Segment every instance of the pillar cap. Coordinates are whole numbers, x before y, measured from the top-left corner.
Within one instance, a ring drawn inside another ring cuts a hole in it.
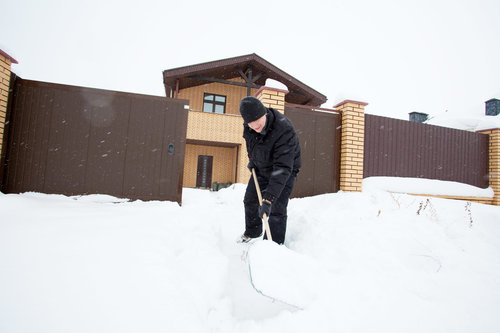
[[[369,103],[359,101],[351,100],[345,100],[339,103],[334,106],[333,107],[333,108],[337,108],[343,105],[348,103],[361,105],[363,106],[367,106],[368,104]]]
[[[286,94],[290,91],[282,89],[281,89],[265,86],[261,86],[258,91],[254,94],[255,97],[262,93],[262,91],[267,90],[275,91],[278,92],[282,92]]]

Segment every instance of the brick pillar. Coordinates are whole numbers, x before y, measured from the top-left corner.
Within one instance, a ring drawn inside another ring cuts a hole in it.
[[[340,190],[347,192],[362,192],[363,169],[364,149],[364,130],[365,124],[364,109],[367,103],[349,100],[346,100],[333,107],[342,113],[341,148],[340,185]]]
[[[0,156],[2,156],[2,150],[4,135],[6,117],[8,96],[9,92],[11,72],[11,63],[17,64],[18,62],[6,53],[0,49]]]
[[[255,93],[255,97],[259,99],[264,105],[269,108],[273,108],[284,114],[285,104],[285,96],[289,91],[280,89],[263,86]]]
[[[495,129],[487,130],[478,132],[490,135],[489,136],[489,186],[493,189],[494,193],[494,197],[492,203],[493,205],[500,206],[500,129]]]

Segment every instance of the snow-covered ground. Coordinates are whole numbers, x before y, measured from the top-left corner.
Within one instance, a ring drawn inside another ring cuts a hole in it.
[[[245,185],[237,184],[217,192],[184,188],[182,207],[172,202],[130,202],[103,195],[72,197],[34,193],[0,195],[0,332],[274,332],[492,332],[500,332],[500,207],[458,201],[394,194],[372,188],[362,193],[338,193],[291,200],[286,247],[297,255],[281,257],[275,246],[263,246],[266,242],[256,243],[263,251],[251,260],[264,264],[279,263],[289,274],[279,274],[276,293],[297,288],[307,298],[302,310],[272,301],[256,292],[251,286],[245,253],[248,247],[234,242],[244,228],[242,200]]]

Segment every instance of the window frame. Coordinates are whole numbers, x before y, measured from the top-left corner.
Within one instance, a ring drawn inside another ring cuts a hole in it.
[[[205,92],[203,96],[203,104],[202,111],[208,113],[222,114],[226,114],[226,110],[227,96],[211,93],[209,93]],[[212,109],[212,111],[206,111],[205,108],[205,103],[210,104]],[[218,112],[215,111],[217,106],[222,106],[223,108],[222,113]],[[224,102],[216,101],[217,97],[221,97],[224,98]],[[213,100],[208,100],[206,99],[207,95],[212,96],[213,96]]]

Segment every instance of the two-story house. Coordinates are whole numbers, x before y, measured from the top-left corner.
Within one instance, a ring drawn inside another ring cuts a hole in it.
[[[273,79],[286,85],[288,91],[285,97],[285,103],[292,105],[308,105],[317,107],[326,102],[325,96],[278,68],[256,54],[242,56],[183,67],[166,70],[162,73],[167,97],[189,99],[190,107],[188,121],[183,187],[210,188],[214,182],[225,183],[246,182],[249,176],[246,166],[248,162],[244,141],[242,137],[243,121],[239,113],[239,103],[242,98],[255,94],[265,83],[267,79]]]

